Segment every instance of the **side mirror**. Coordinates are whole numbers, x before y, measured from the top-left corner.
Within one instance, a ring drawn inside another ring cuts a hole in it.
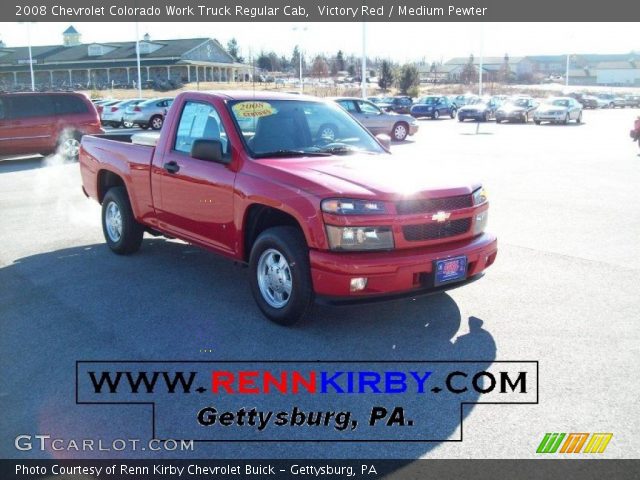
[[[383,148],[387,151],[390,152],[391,146],[391,139],[389,135],[383,134],[379,134],[375,136],[375,137]]]
[[[209,161],[222,164],[229,164],[231,160],[230,158],[225,158],[223,154],[222,142],[220,140],[204,139],[195,139],[192,145],[191,152],[191,157],[201,160]]]

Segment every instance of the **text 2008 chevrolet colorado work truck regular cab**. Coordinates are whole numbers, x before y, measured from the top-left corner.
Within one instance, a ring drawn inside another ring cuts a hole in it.
[[[304,315],[316,296],[331,300],[352,300],[411,294],[449,288],[477,276],[496,260],[497,238],[485,232],[488,202],[481,184],[436,184],[423,170],[404,169],[400,161],[389,153],[387,143],[376,138],[337,105],[311,97],[261,92],[180,93],[168,112],[162,132],[133,135],[86,136],[82,139],[80,162],[84,193],[102,203],[102,225],[107,244],[117,254],[131,254],[140,248],[144,231],[178,238],[249,264],[252,292],[259,307],[268,318],[280,324],[292,324]],[[334,133],[330,138],[322,135],[329,128]]]

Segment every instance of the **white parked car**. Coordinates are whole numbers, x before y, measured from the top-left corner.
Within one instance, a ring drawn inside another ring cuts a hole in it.
[[[575,120],[578,124],[582,122],[582,105],[577,101],[570,97],[554,97],[547,100],[536,109],[534,113],[534,121],[538,126],[542,122],[558,123],[567,124],[571,121]]]

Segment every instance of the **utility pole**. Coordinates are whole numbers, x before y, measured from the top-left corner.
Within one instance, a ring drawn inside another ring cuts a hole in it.
[[[361,76],[361,84],[362,98],[365,99],[367,95],[366,74],[366,22],[362,22],[362,53]]]
[[[138,94],[139,98],[142,98],[141,74],[140,48],[139,41],[139,34],[138,23],[136,20],[135,24],[136,46],[136,54],[137,68],[138,90]]]

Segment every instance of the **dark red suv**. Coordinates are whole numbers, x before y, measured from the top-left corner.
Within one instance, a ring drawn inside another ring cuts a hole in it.
[[[34,93],[12,93],[0,94],[0,155],[42,154],[46,155],[57,151],[68,160],[77,158],[81,137],[85,134],[105,133],[100,124],[100,119],[95,107],[86,96],[78,93]]]

